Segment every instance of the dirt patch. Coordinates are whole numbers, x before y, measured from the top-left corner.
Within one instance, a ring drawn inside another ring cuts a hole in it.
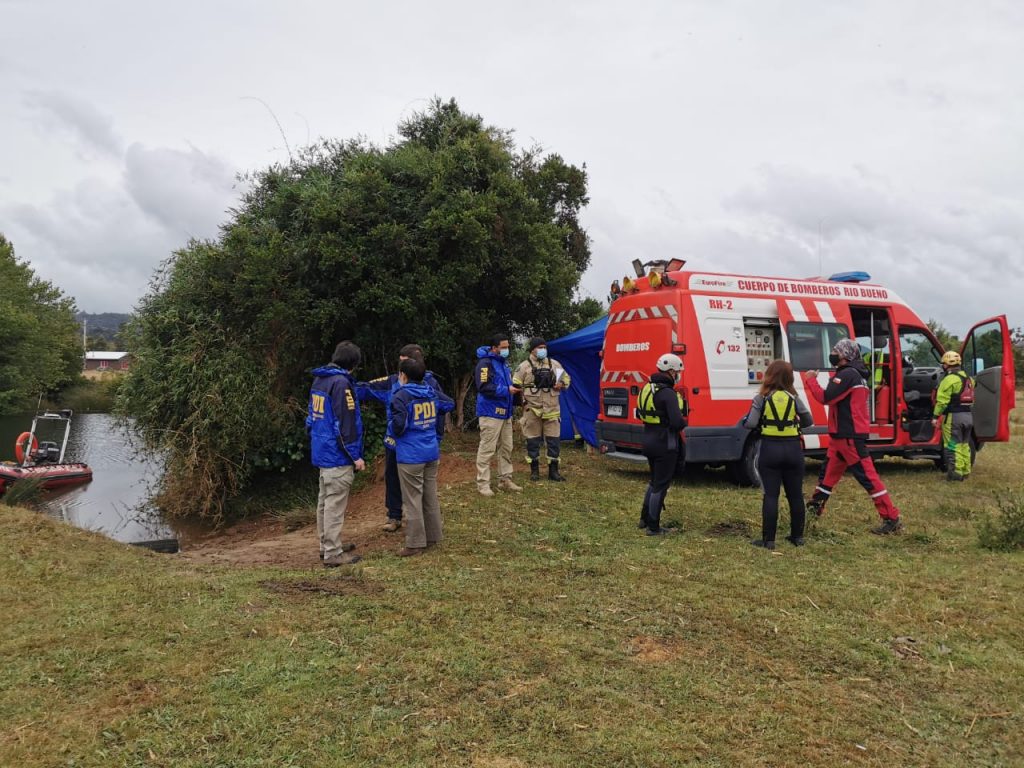
[[[705,530],[706,536],[721,537],[730,536],[747,537],[751,535],[751,528],[749,523],[744,520],[734,519],[718,523]]]
[[[381,592],[380,585],[366,582],[360,579],[342,578],[331,578],[318,581],[275,581],[271,580],[260,582],[260,586],[268,590],[279,594],[294,595],[347,596],[356,595],[373,595]]]
[[[635,660],[645,663],[660,663],[674,660],[682,656],[682,646],[678,641],[650,636],[637,636],[628,640],[627,651]]]
[[[260,566],[276,566],[317,569],[321,567],[315,525],[308,524],[291,531],[284,531],[284,522],[281,518],[266,517],[255,520],[245,521],[182,547],[180,557],[195,563],[245,567]],[[383,473],[381,469],[371,483],[350,497],[343,533],[345,541],[356,544],[355,554],[400,550],[404,545],[404,530],[388,534],[381,529],[385,522]],[[455,486],[475,481],[475,463],[466,457],[444,453],[440,464],[438,484],[444,510],[444,493]],[[314,510],[310,510],[310,518],[315,519]]]
[[[902,636],[891,639],[891,649],[896,657],[906,661],[922,661],[923,657],[914,638]]]

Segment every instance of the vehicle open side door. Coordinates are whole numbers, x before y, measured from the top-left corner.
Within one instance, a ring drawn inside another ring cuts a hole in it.
[[[979,322],[967,334],[960,351],[964,371],[975,379],[975,402],[973,408],[974,433],[979,442],[1004,442],[1010,439],[1009,415],[1015,404],[1015,375],[1013,361],[1012,339],[1005,314]]]

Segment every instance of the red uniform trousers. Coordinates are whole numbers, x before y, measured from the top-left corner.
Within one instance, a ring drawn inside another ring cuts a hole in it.
[[[871,498],[880,516],[884,519],[897,519],[899,514],[877,472],[866,446],[866,441],[862,438],[843,438],[831,437],[822,473],[819,477],[819,481],[811,500],[823,510],[825,504],[830,497],[833,489],[848,468]]]

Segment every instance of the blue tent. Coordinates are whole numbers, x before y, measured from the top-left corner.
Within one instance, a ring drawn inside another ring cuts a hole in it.
[[[597,446],[595,423],[599,411],[601,352],[607,320],[606,316],[568,335],[547,343],[548,353],[562,364],[572,379],[571,387],[561,394],[560,403],[562,411],[561,434],[562,440],[570,440],[574,438],[573,423],[577,431],[590,445]]]

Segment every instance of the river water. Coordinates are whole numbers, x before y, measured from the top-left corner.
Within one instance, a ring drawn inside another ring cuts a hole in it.
[[[83,485],[47,492],[41,506],[46,514],[79,527],[99,532],[119,541],[132,543],[179,538],[179,533],[148,501],[151,489],[160,476],[161,463],[133,445],[126,430],[109,414],[88,413],[74,416],[64,461],[87,463],[93,470],[93,480]],[[14,441],[20,433],[31,429],[32,415],[0,416],[0,461],[14,461]],[[63,426],[41,421],[38,438],[60,443],[63,437]]]

